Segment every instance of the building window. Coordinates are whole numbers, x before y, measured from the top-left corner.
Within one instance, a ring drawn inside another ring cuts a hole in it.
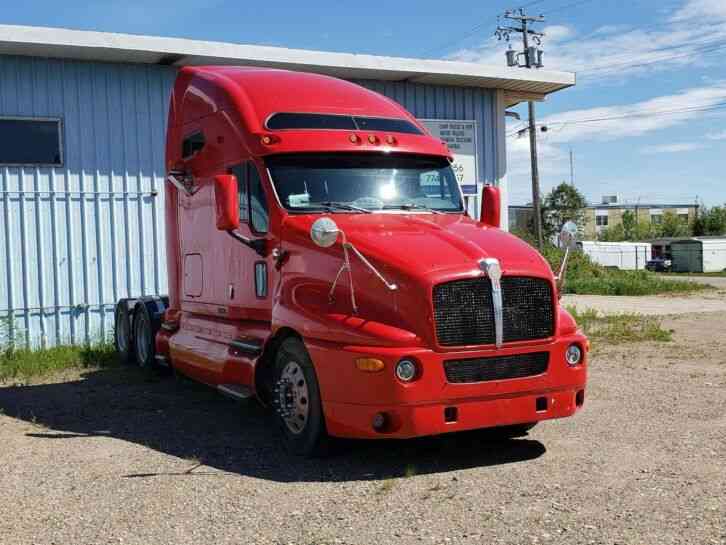
[[[11,165],[32,165],[59,166],[63,164],[62,150],[61,123],[60,119],[32,118],[0,118],[0,164]]]
[[[604,227],[608,226],[608,215],[596,215],[596,226],[600,227]]]
[[[662,214],[651,214],[651,223],[657,225],[662,224],[663,220],[663,218]]]

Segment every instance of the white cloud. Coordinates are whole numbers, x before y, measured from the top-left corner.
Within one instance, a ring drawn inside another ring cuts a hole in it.
[[[710,85],[694,87],[672,95],[665,95],[632,104],[609,106],[563,112],[544,117],[539,123],[548,126],[549,130],[545,133],[538,133],[538,153],[543,195],[554,185],[569,178],[569,146],[582,144],[591,141],[606,141],[629,137],[635,137],[679,127],[703,116],[722,117],[726,115],[726,108],[707,111],[701,110],[726,101],[726,80]],[[518,138],[513,135],[507,139],[509,192],[511,203],[531,202],[529,146],[528,137]],[[643,153],[672,153],[688,151],[700,147],[698,143],[674,142],[642,149]],[[670,115],[646,116],[650,112],[679,110],[691,107],[691,110]],[[705,135],[710,139],[726,139],[726,131]],[[521,124],[513,123],[508,128],[509,135]],[[591,120],[611,117],[616,119],[598,122],[587,122]],[[628,192],[630,182],[623,181],[622,191]],[[673,130],[673,139],[678,138],[682,131]]]
[[[710,133],[706,134],[706,138],[709,140],[726,140],[726,130],[723,131],[714,133]]]
[[[578,84],[586,84],[593,81],[619,83],[631,76],[665,71],[684,66],[707,66],[718,64],[726,51],[724,41],[726,37],[726,0],[688,0],[660,26],[642,29],[611,25],[601,27],[586,35],[580,35],[571,27],[560,25],[544,27],[545,38],[543,42],[545,68],[556,70],[574,71],[578,73]],[[506,44],[491,37],[478,46],[459,50],[449,55],[450,59],[502,66],[505,62]],[[518,34],[510,36],[514,49],[521,49]],[[707,23],[694,18],[698,14],[709,17]]]
[[[722,0],[689,0],[671,16],[671,21],[677,21],[691,20],[703,17],[714,18],[726,21],[726,3]]]
[[[647,146],[641,149],[641,153],[646,154],[678,153],[691,151],[702,148],[704,144],[698,143],[686,142],[684,143],[676,143]]]
[[[609,106],[563,112],[551,115],[541,120],[539,124],[549,126],[548,134],[551,141],[555,143],[590,140],[605,141],[623,137],[636,136],[673,127],[704,116],[724,116],[726,109],[703,110],[726,102],[726,80],[713,85],[690,88],[676,94],[662,96],[632,104]],[[602,121],[597,121],[603,118],[613,118]],[[649,115],[655,113],[660,115]]]

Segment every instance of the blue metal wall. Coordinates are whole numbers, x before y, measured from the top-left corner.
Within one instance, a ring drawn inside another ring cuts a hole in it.
[[[121,297],[165,293],[167,287],[163,215],[164,143],[168,99],[176,69],[153,65],[126,65],[0,56],[0,116],[53,117],[62,118],[64,158],[63,167],[0,167],[0,320],[12,325],[16,340],[38,346],[99,340],[112,335],[114,302]],[[479,172],[483,182],[500,181],[503,132],[498,129],[499,117],[503,121],[501,93],[487,90],[371,81],[357,82],[394,99],[420,118],[477,120],[480,155]]]
[[[162,195],[153,196],[163,188],[164,135],[168,95],[175,73],[173,68],[139,65],[103,64],[18,57],[0,57],[0,116],[61,117],[64,154],[62,167],[0,167],[0,320],[10,316],[17,340],[28,338],[33,345],[49,345],[107,338],[111,332],[114,301],[123,296],[166,291]]]

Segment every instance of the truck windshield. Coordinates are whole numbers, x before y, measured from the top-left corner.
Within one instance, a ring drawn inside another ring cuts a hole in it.
[[[369,153],[333,153],[329,154],[302,154],[270,156],[265,159],[274,185],[281,202],[287,210],[299,212],[317,212],[328,211],[352,213],[362,213],[362,209],[373,211],[415,210],[419,211],[462,212],[461,196],[454,172],[446,159],[441,157]]]

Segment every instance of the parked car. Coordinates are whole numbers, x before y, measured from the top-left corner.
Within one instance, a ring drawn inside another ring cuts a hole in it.
[[[672,267],[672,260],[667,258],[662,257],[658,257],[648,261],[646,264],[646,269],[653,272],[670,272]]]

